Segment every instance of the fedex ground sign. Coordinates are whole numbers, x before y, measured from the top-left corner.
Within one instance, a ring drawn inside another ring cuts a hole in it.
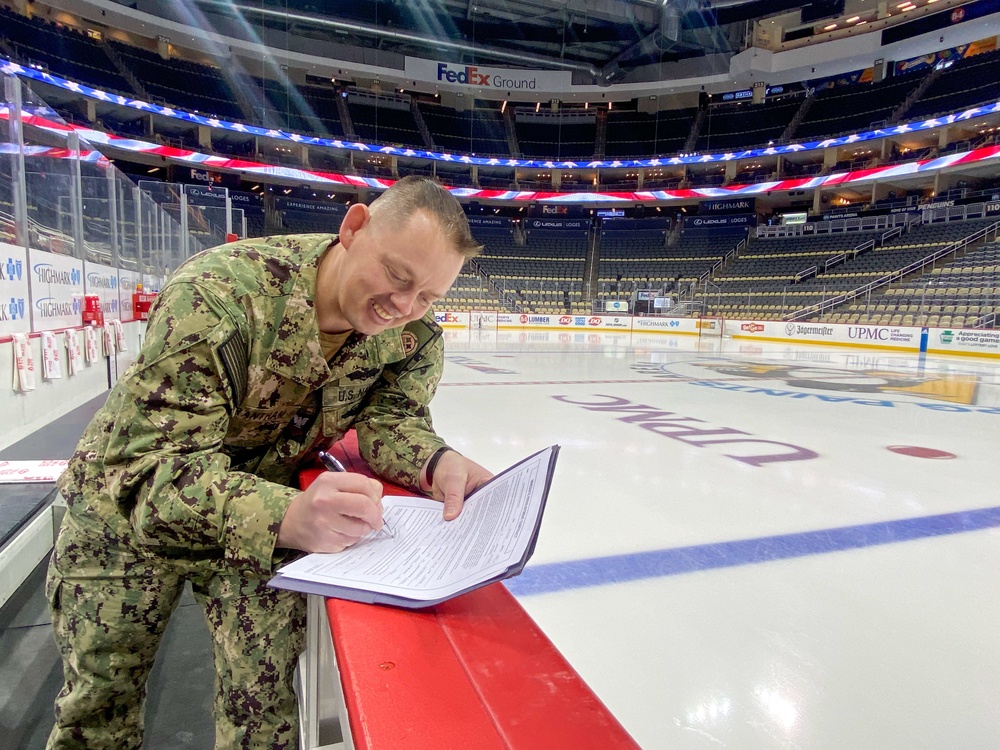
[[[428,80],[438,84],[446,84],[472,87],[480,89],[501,91],[565,91],[572,85],[571,72],[497,68],[417,59],[406,57],[405,70],[407,77]]]

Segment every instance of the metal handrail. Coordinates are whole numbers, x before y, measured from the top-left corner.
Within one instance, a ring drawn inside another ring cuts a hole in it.
[[[828,270],[832,267],[842,262],[846,261],[847,257],[847,253],[846,252],[835,255],[829,258],[824,261],[824,271]]]
[[[858,245],[851,251],[851,257],[853,258],[860,254],[874,249],[875,245],[875,241],[872,239],[870,239]]]
[[[1000,230],[1000,220],[985,228],[979,230],[971,235],[944,247],[930,255],[905,267],[892,272],[856,289],[791,313],[782,319],[791,321],[797,321],[826,311],[891,283],[927,266],[948,255],[953,254],[974,242],[991,234],[995,238]]]
[[[903,227],[897,226],[890,230],[889,230],[882,234],[880,240],[883,245],[887,240],[894,238],[893,237],[902,235],[903,231]]]
[[[989,328],[995,327],[996,321],[996,312],[990,312],[981,316],[973,323],[972,328],[976,329]]]
[[[798,283],[818,274],[818,266],[814,265],[799,272],[800,273],[795,274],[793,283]]]

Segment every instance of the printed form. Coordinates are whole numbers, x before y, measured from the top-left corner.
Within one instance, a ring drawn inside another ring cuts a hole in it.
[[[500,580],[513,567],[523,564],[536,536],[551,476],[554,446],[537,453],[496,476],[466,499],[462,513],[453,521],[443,521],[441,503],[427,498],[392,496],[383,497],[384,517],[392,530],[392,535],[374,531],[343,552],[331,554],[311,554],[282,568],[279,577],[313,584],[352,588],[416,600],[440,600],[473,588],[485,581]]]

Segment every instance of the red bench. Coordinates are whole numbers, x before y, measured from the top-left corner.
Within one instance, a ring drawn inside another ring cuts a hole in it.
[[[507,750],[569,748],[577,750],[639,747],[502,584],[496,583],[430,608],[414,611],[333,599],[325,601],[353,746],[359,750],[385,750],[389,748],[441,750],[474,748],[478,750]],[[360,458],[353,433],[333,450],[349,470],[372,475]],[[320,471],[304,471],[299,479],[305,487]],[[385,485],[386,494],[411,494],[397,487]]]

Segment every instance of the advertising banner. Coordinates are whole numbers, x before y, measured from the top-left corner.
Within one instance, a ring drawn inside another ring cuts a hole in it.
[[[0,336],[30,332],[29,287],[29,272],[25,248],[0,242]]]
[[[275,207],[280,210],[291,210],[310,213],[316,213],[333,214],[343,216],[347,210],[347,206],[342,203],[314,201],[309,201],[280,197],[275,198]]]
[[[529,232],[536,230],[581,230],[586,231],[590,229],[590,219],[530,219],[526,221],[526,227]]]
[[[934,354],[951,354],[985,356],[1000,356],[1000,331],[992,329],[961,329],[935,328],[928,330],[927,352]]]
[[[137,286],[140,281],[141,275],[138,271],[118,269],[118,276],[119,310],[119,319],[125,322],[130,322],[136,320],[133,305],[133,295],[137,290]]]
[[[698,204],[698,208],[699,214],[745,214],[754,212],[756,198],[752,197],[745,197],[743,198],[721,199],[717,200],[703,201]]]
[[[502,330],[515,328],[520,329],[604,330],[609,329],[621,331],[631,331],[633,318],[627,315],[574,315],[514,313],[498,313],[497,318],[497,327]]]
[[[404,69],[406,77],[441,84],[500,91],[507,93],[515,91],[551,91],[566,92],[572,87],[572,73],[568,71],[555,71],[499,68],[448,62],[441,62],[407,56],[405,60]]]
[[[922,328],[916,327],[889,326],[803,322],[729,320],[725,323],[725,332],[735,338],[752,338],[793,343],[814,343],[838,346],[855,346],[867,348],[900,349],[919,352]]]
[[[434,312],[435,321],[444,329],[466,329],[470,327],[470,313],[466,312],[448,312],[444,311],[438,312]]]
[[[470,327],[474,330],[496,330],[498,321],[498,316],[496,312],[492,311],[472,311],[470,314]]]
[[[483,228],[487,227],[510,230],[512,227],[512,221],[509,217],[497,216],[475,215],[468,215],[467,217],[470,227]]]
[[[119,270],[112,267],[84,260],[84,290],[87,295],[97,295],[100,299],[100,308],[105,320],[118,319],[120,314]]]
[[[624,300],[606,300],[604,306],[606,312],[621,313],[628,313],[629,307],[628,301]]]
[[[756,216],[751,214],[725,214],[716,216],[697,216],[684,219],[685,226],[692,227],[737,226],[757,226]]]
[[[39,331],[73,327],[82,325],[82,300],[84,293],[83,261],[77,259],[31,248],[28,253],[30,269],[29,280],[32,303],[32,330]]]
[[[184,185],[184,192],[188,197],[188,199],[193,205],[223,207],[226,205],[226,188],[197,185]]]
[[[601,315],[586,316],[586,328],[604,330],[602,329],[631,330],[633,318],[626,315],[619,316]],[[574,326],[579,327],[579,318],[583,316],[574,316]]]
[[[666,333],[688,335],[699,335],[698,318],[661,317],[638,317],[633,319],[632,326],[634,332],[651,333]]]

